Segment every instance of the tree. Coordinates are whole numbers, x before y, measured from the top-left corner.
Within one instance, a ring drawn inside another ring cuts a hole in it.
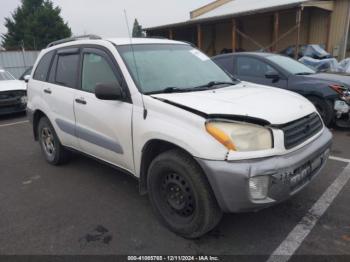
[[[65,23],[60,15],[62,9],[54,6],[51,0],[21,0],[21,6],[17,7],[11,17],[5,18],[5,25],[8,30],[6,34],[2,35],[2,44],[5,49],[16,49],[21,48],[37,50],[45,48],[47,44],[53,41],[71,36],[71,30],[67,23]]]
[[[142,29],[142,27],[139,23],[137,19],[135,19],[133,27],[132,36],[133,37],[144,37],[144,33]]]

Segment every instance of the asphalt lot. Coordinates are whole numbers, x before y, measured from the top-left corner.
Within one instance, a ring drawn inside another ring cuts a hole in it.
[[[39,146],[32,138],[31,127],[23,114],[0,119],[0,255],[85,255],[89,254],[102,255],[120,254],[145,255],[183,255],[187,254],[196,255],[261,255],[261,261],[267,260],[303,220],[312,206],[319,201],[327,190],[342,173],[349,163],[337,160],[330,160],[325,170],[310,186],[288,201],[277,206],[255,213],[225,215],[220,225],[212,232],[199,240],[185,240],[175,235],[158,223],[153,214],[147,198],[139,196],[136,180],[109,167],[77,154],[69,164],[61,167],[53,167],[47,164],[41,154]],[[322,216],[307,218],[315,222],[301,243],[296,246],[295,255],[350,255],[350,182],[346,182]],[[332,156],[350,160],[350,130],[332,130],[335,136]],[[309,228],[307,223],[300,228]],[[297,256],[291,259],[297,261]]]

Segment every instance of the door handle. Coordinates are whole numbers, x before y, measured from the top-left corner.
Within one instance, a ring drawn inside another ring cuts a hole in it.
[[[50,94],[52,93],[51,89],[44,89],[43,91],[45,92],[43,93]]]
[[[87,103],[84,98],[78,98],[74,100],[76,101],[74,102],[81,104],[86,105]]]

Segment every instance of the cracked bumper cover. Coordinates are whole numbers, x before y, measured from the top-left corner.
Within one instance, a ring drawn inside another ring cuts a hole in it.
[[[283,201],[289,198],[298,192],[310,183],[323,169],[327,161],[329,154],[332,141],[332,135],[328,129],[324,129],[323,133],[315,140],[297,151],[284,155],[260,159],[241,161],[213,161],[200,159],[196,159],[206,174],[210,183],[217,200],[221,208],[225,212],[241,212],[254,211],[262,209]],[[268,193],[268,197],[264,200],[255,201],[251,199],[249,188],[249,177],[264,175],[270,176],[270,184]],[[299,169],[309,163],[313,162],[316,159],[320,159],[321,163],[316,169],[311,172],[308,178],[296,187],[292,185],[293,177]]]

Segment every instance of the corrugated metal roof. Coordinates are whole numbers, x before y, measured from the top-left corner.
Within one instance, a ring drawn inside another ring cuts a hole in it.
[[[259,11],[267,10],[272,9],[277,9],[283,7],[296,6],[302,3],[310,1],[311,0],[234,0],[229,2],[191,20],[197,20],[206,19],[225,16],[232,16],[240,14],[249,13],[255,13]]]
[[[145,28],[145,30],[158,29],[173,27],[182,26],[196,23],[202,21],[208,21],[228,17],[233,17],[241,15],[252,14],[261,12],[265,12],[273,10],[278,10],[298,6],[306,2],[311,2],[314,0],[233,0],[227,3],[212,10],[204,14],[194,18],[190,20],[180,22],[172,24],[156,26],[155,27]]]

